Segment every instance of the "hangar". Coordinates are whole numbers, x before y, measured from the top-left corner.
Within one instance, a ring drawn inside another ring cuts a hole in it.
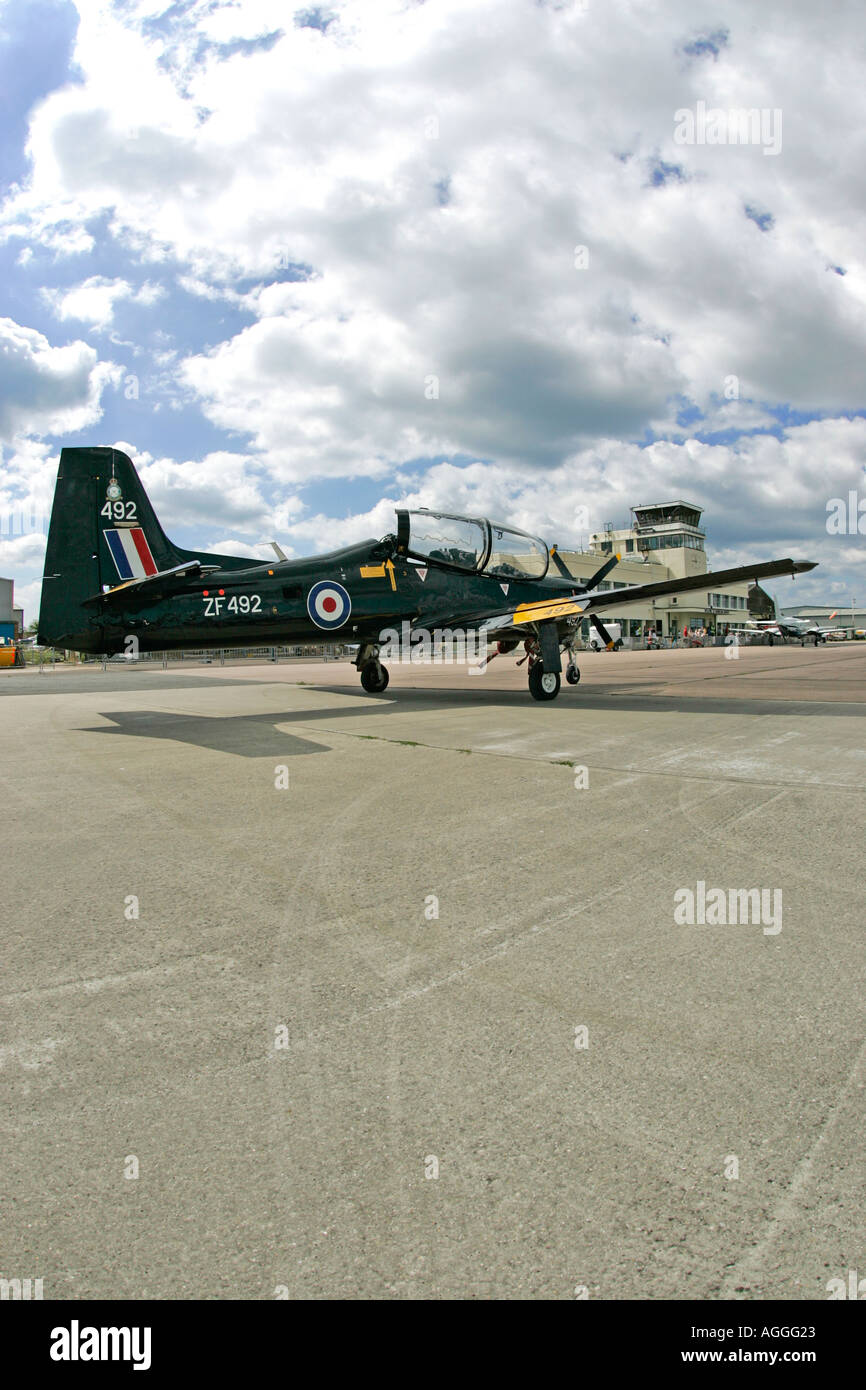
[[[858,629],[866,629],[866,605],[857,605],[856,598],[847,603],[841,602],[813,605],[800,605],[782,609],[780,616],[811,619],[818,623],[830,622],[832,614],[837,626]]]

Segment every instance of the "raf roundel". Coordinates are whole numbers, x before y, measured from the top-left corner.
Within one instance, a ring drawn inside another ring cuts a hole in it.
[[[327,630],[337,629],[345,624],[351,613],[351,600],[348,592],[343,586],[335,581],[320,581],[310,589],[307,599],[307,609],[312,622],[320,628]]]

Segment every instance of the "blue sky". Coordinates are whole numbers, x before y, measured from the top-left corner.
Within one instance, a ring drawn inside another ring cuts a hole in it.
[[[821,561],[814,576],[778,587],[780,601],[866,601],[862,534],[828,535],[827,507],[833,497],[866,496],[863,350],[866,307],[861,147],[866,101],[856,59],[860,22],[856,7],[844,6],[830,32],[812,7],[768,0],[757,23],[748,0],[717,5],[641,0],[474,0],[423,5],[370,0],[302,8],[276,0],[193,0],[168,6],[157,0],[0,0],[0,283],[0,530],[0,566],[35,616],[45,535],[15,518],[47,514],[62,444],[122,444],[135,458],[167,530],[182,543],[260,554],[272,536],[294,555],[389,531],[395,503],[488,513],[570,545],[607,521],[625,525],[631,504],[682,495],[703,505],[714,567],[785,554]],[[720,113],[693,143],[681,143],[682,113]]]

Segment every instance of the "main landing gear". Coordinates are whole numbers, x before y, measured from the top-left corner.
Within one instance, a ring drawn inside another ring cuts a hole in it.
[[[560,646],[553,633],[544,638],[548,645],[546,653],[542,653],[542,639],[533,637],[523,642],[525,654],[516,664],[528,663],[528,682],[530,695],[537,701],[550,701],[558,696],[561,686],[561,670],[549,668],[560,665]],[[389,684],[389,672],[379,659],[379,648],[376,644],[368,642],[361,645],[354,662],[364,691],[371,694],[382,694]],[[571,639],[560,644],[566,656],[565,679],[571,685],[577,685],[581,679]],[[510,641],[502,641],[488,659],[513,651],[519,643]],[[545,667],[545,654],[549,665]]]
[[[560,674],[545,671],[542,661],[538,660],[529,669],[528,677],[530,694],[537,700],[542,701],[555,699],[559,693],[561,681]]]
[[[364,643],[360,648],[354,664],[359,671],[362,687],[368,693],[383,693],[389,684],[389,673],[386,667],[379,661],[379,647],[369,643]]]
[[[525,655],[517,664],[529,661],[528,674],[529,691],[533,698],[540,701],[548,701],[556,698],[561,688],[561,677],[558,671],[546,670],[542,656],[541,645],[537,639],[531,639],[524,642]],[[567,640],[562,646],[567,655],[565,674],[567,682],[572,686],[580,682],[580,672],[576,662],[572,642]]]
[[[371,660],[361,668],[360,677],[362,686],[367,693],[383,693],[389,682],[389,673],[386,667],[377,660]]]

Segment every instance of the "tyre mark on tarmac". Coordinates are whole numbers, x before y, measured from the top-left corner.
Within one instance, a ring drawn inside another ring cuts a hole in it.
[[[739,1293],[749,1294],[749,1280],[760,1276],[763,1263],[771,1247],[787,1228],[797,1221],[799,1204],[814,1181],[816,1166],[838,1125],[840,1117],[854,1094],[866,1084],[866,1040],[860,1051],[830,1110],[822,1132],[795,1170],[789,1186],[769,1220],[764,1235],[758,1243],[745,1252],[726,1277],[721,1294],[722,1299],[735,1299]]]
[[[764,812],[769,806],[788,797],[792,791],[797,789],[796,785],[786,787],[749,808],[737,811],[723,820],[716,821],[711,828],[704,826],[704,833],[711,833],[718,838],[719,834],[733,828],[748,818],[760,812]],[[757,783],[752,783],[748,785],[755,787],[762,785]]]
[[[199,965],[211,966],[219,970],[231,969],[237,962],[230,957],[196,953],[180,960],[121,974],[87,978],[63,982],[48,986],[13,992],[0,997],[0,1002],[7,1003],[55,998],[78,994],[96,994],[103,990],[172,976]]]
[[[374,927],[375,939],[370,938],[369,928],[355,937],[352,948],[387,992],[387,997],[290,1039],[288,1050],[304,1049],[304,1066],[294,1074],[295,1106],[301,1089],[307,1090],[309,1110],[313,1113],[331,1082],[328,1073],[335,1033],[354,1033],[360,1024],[380,1018],[384,1026],[379,1039],[385,1051],[382,1078],[387,1100],[386,1142],[377,1155],[378,1175],[393,1214],[399,1212],[403,1223],[411,1226],[414,1199],[411,1183],[407,1182],[407,1150],[418,1124],[413,1112],[411,1082],[401,1030],[402,1010],[434,993],[467,980],[480,968],[503,959],[513,951],[585,913],[609,897],[609,890],[601,890],[589,900],[569,905],[539,925],[524,907],[511,918],[475,932],[476,939],[494,929],[509,933],[506,938],[417,983],[394,990],[396,972],[405,975],[420,964],[429,970],[429,962],[420,960],[416,940],[391,937],[397,954],[403,946],[402,959],[383,963],[381,955],[381,932]],[[357,825],[376,818],[368,789],[342,806],[333,826],[338,834],[351,836]],[[413,1251],[387,1241],[391,1263],[385,1287],[391,1291],[416,1277],[407,1266]],[[447,1251],[432,1241],[426,1249],[427,1266],[424,1279],[433,1286],[449,1276]],[[508,1098],[499,1096],[500,1113],[522,1114],[532,1097],[545,1089],[543,1081]],[[309,858],[300,879],[301,885],[307,876],[316,884],[322,882],[322,852]],[[596,1103],[585,1097],[583,1114],[610,1128],[611,1118],[603,1119]],[[273,1090],[273,1133],[280,1133],[281,1091]],[[669,1149],[653,1135],[649,1149],[666,1159]],[[318,1237],[308,1238],[307,1262],[315,1264]],[[347,927],[351,922],[335,903],[334,916]],[[546,1006],[560,1012],[560,1006],[551,999]],[[268,1060],[279,1061],[276,1052]],[[417,1157],[427,1152],[422,1146]],[[297,1276],[304,1281],[303,1270]]]
[[[609,904],[611,891],[626,891],[629,885],[623,880],[612,890],[609,886],[586,901],[570,904],[541,923],[528,921],[525,908],[509,921],[500,921],[496,928],[509,933],[508,938],[459,961],[449,969],[391,995],[326,1026],[314,1028],[290,1041],[289,1048],[310,1048],[304,1073],[308,1085],[315,1076],[320,1087],[327,1081],[322,1062],[317,1056],[321,1044],[333,1041],[334,1030],[355,1030],[360,1023],[380,1017],[385,1021],[387,1056],[389,1199],[394,1210],[399,1209],[405,1219],[411,1218],[411,1192],[405,1178],[405,1137],[411,1133],[411,1105],[407,1102],[405,1063],[397,1021],[403,1009],[440,990],[467,982],[476,970],[505,959],[515,950],[592,912],[600,904]],[[622,1148],[645,1164],[648,1156],[667,1173],[673,1160],[683,1158],[679,1148],[672,1149],[670,1140],[635,1114],[612,1113],[604,1100],[586,1093],[583,1098],[583,1120],[617,1139]],[[499,1103],[510,1115],[522,1112],[534,1096],[542,1093],[545,1082],[509,1097],[500,1096]],[[431,1262],[427,1277],[445,1277],[441,1251],[432,1246],[427,1252]],[[386,988],[395,982],[385,979],[380,965],[367,950],[361,952]],[[391,1268],[390,1283],[409,1277],[402,1263]],[[339,817],[350,825],[356,818],[355,805]],[[412,942],[406,942],[405,969],[411,967]],[[409,1251],[394,1252],[394,1259],[402,1262],[409,1258]],[[547,1006],[560,1013],[556,1000],[548,1000]],[[362,809],[368,818],[372,811],[368,800]],[[645,879],[643,867],[631,877]],[[619,1028],[630,1026],[621,1019]],[[349,923],[343,912],[339,920]],[[671,808],[669,816],[677,814],[676,808]]]

